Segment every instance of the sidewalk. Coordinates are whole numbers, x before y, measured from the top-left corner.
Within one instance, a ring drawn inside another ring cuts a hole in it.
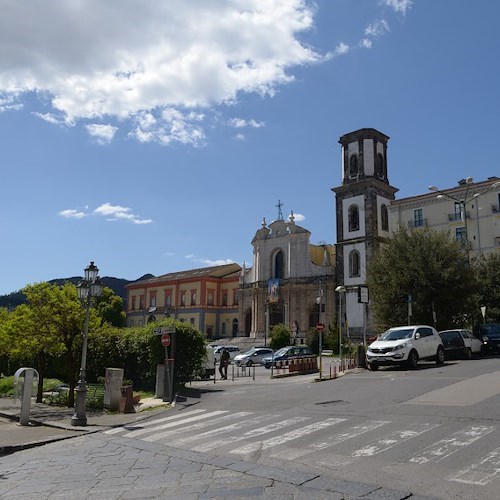
[[[42,445],[51,442],[66,439],[100,431],[112,427],[121,426],[139,421],[158,413],[169,409],[169,405],[160,399],[149,398],[142,401],[135,407],[136,413],[123,414],[104,410],[87,409],[87,426],[83,427],[72,426],[71,418],[74,413],[74,408],[54,406],[32,402],[29,425],[23,426],[18,423],[21,409],[18,401],[11,397],[0,397],[0,457],[20,450]]]

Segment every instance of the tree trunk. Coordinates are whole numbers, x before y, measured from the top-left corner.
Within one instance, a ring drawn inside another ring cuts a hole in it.
[[[68,400],[68,407],[74,407],[75,391],[76,384],[75,367],[75,359],[72,352],[70,347],[67,351],[67,375],[69,387]]]
[[[37,394],[36,403],[42,403],[43,397],[43,387],[45,372],[45,354],[43,351],[38,354],[38,372],[39,378],[38,383]]]

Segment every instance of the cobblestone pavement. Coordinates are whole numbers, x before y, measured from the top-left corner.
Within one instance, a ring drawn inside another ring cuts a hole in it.
[[[399,500],[410,498],[416,500],[420,498],[404,491],[394,491],[358,482],[338,480],[303,469],[269,467],[257,463],[213,456],[208,454],[191,452],[150,443],[96,433],[92,433],[19,452],[0,458],[0,499],[138,499],[155,498],[196,499],[250,498],[287,499],[376,499]]]

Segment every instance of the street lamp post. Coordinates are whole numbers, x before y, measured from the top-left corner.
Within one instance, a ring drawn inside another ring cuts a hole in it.
[[[432,185],[427,188],[431,191],[439,193],[436,199],[442,199],[446,198],[454,201],[460,205],[460,220],[464,223],[465,239],[466,244],[468,261],[470,261],[470,255],[468,234],[467,217],[466,208],[468,204],[492,189],[500,187],[500,182],[496,182],[481,192],[475,193],[469,198],[469,194],[473,181],[473,177],[467,177],[465,181],[467,187],[463,199],[456,198],[448,193],[442,191],[435,186]]]
[[[86,394],[87,390],[86,383],[86,364],[89,317],[92,298],[101,296],[103,286],[98,274],[98,269],[92,261],[89,266],[84,270],[85,274],[84,279],[77,285],[78,297],[85,306],[85,316],[82,346],[81,366],[79,376],[79,380],[76,389],[76,393],[75,412],[71,419],[72,426],[87,426],[86,407]]]
[[[346,292],[346,290],[345,286],[341,285],[340,285],[335,288],[335,290],[339,295],[339,355],[341,364],[342,366],[342,327],[343,323],[342,318],[342,299]]]

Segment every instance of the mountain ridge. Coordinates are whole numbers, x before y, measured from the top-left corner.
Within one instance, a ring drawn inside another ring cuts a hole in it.
[[[135,280],[130,280],[119,278],[106,276],[101,278],[103,285],[113,290],[116,295],[120,296],[123,300],[125,309],[127,299],[125,287],[129,284],[156,277],[153,275],[148,273]],[[21,290],[19,290],[8,294],[0,295],[0,307],[4,307],[9,309],[14,308],[26,302],[26,299]],[[77,285],[84,277],[74,276],[76,277],[58,278],[48,281],[51,284],[61,285],[69,282]]]

